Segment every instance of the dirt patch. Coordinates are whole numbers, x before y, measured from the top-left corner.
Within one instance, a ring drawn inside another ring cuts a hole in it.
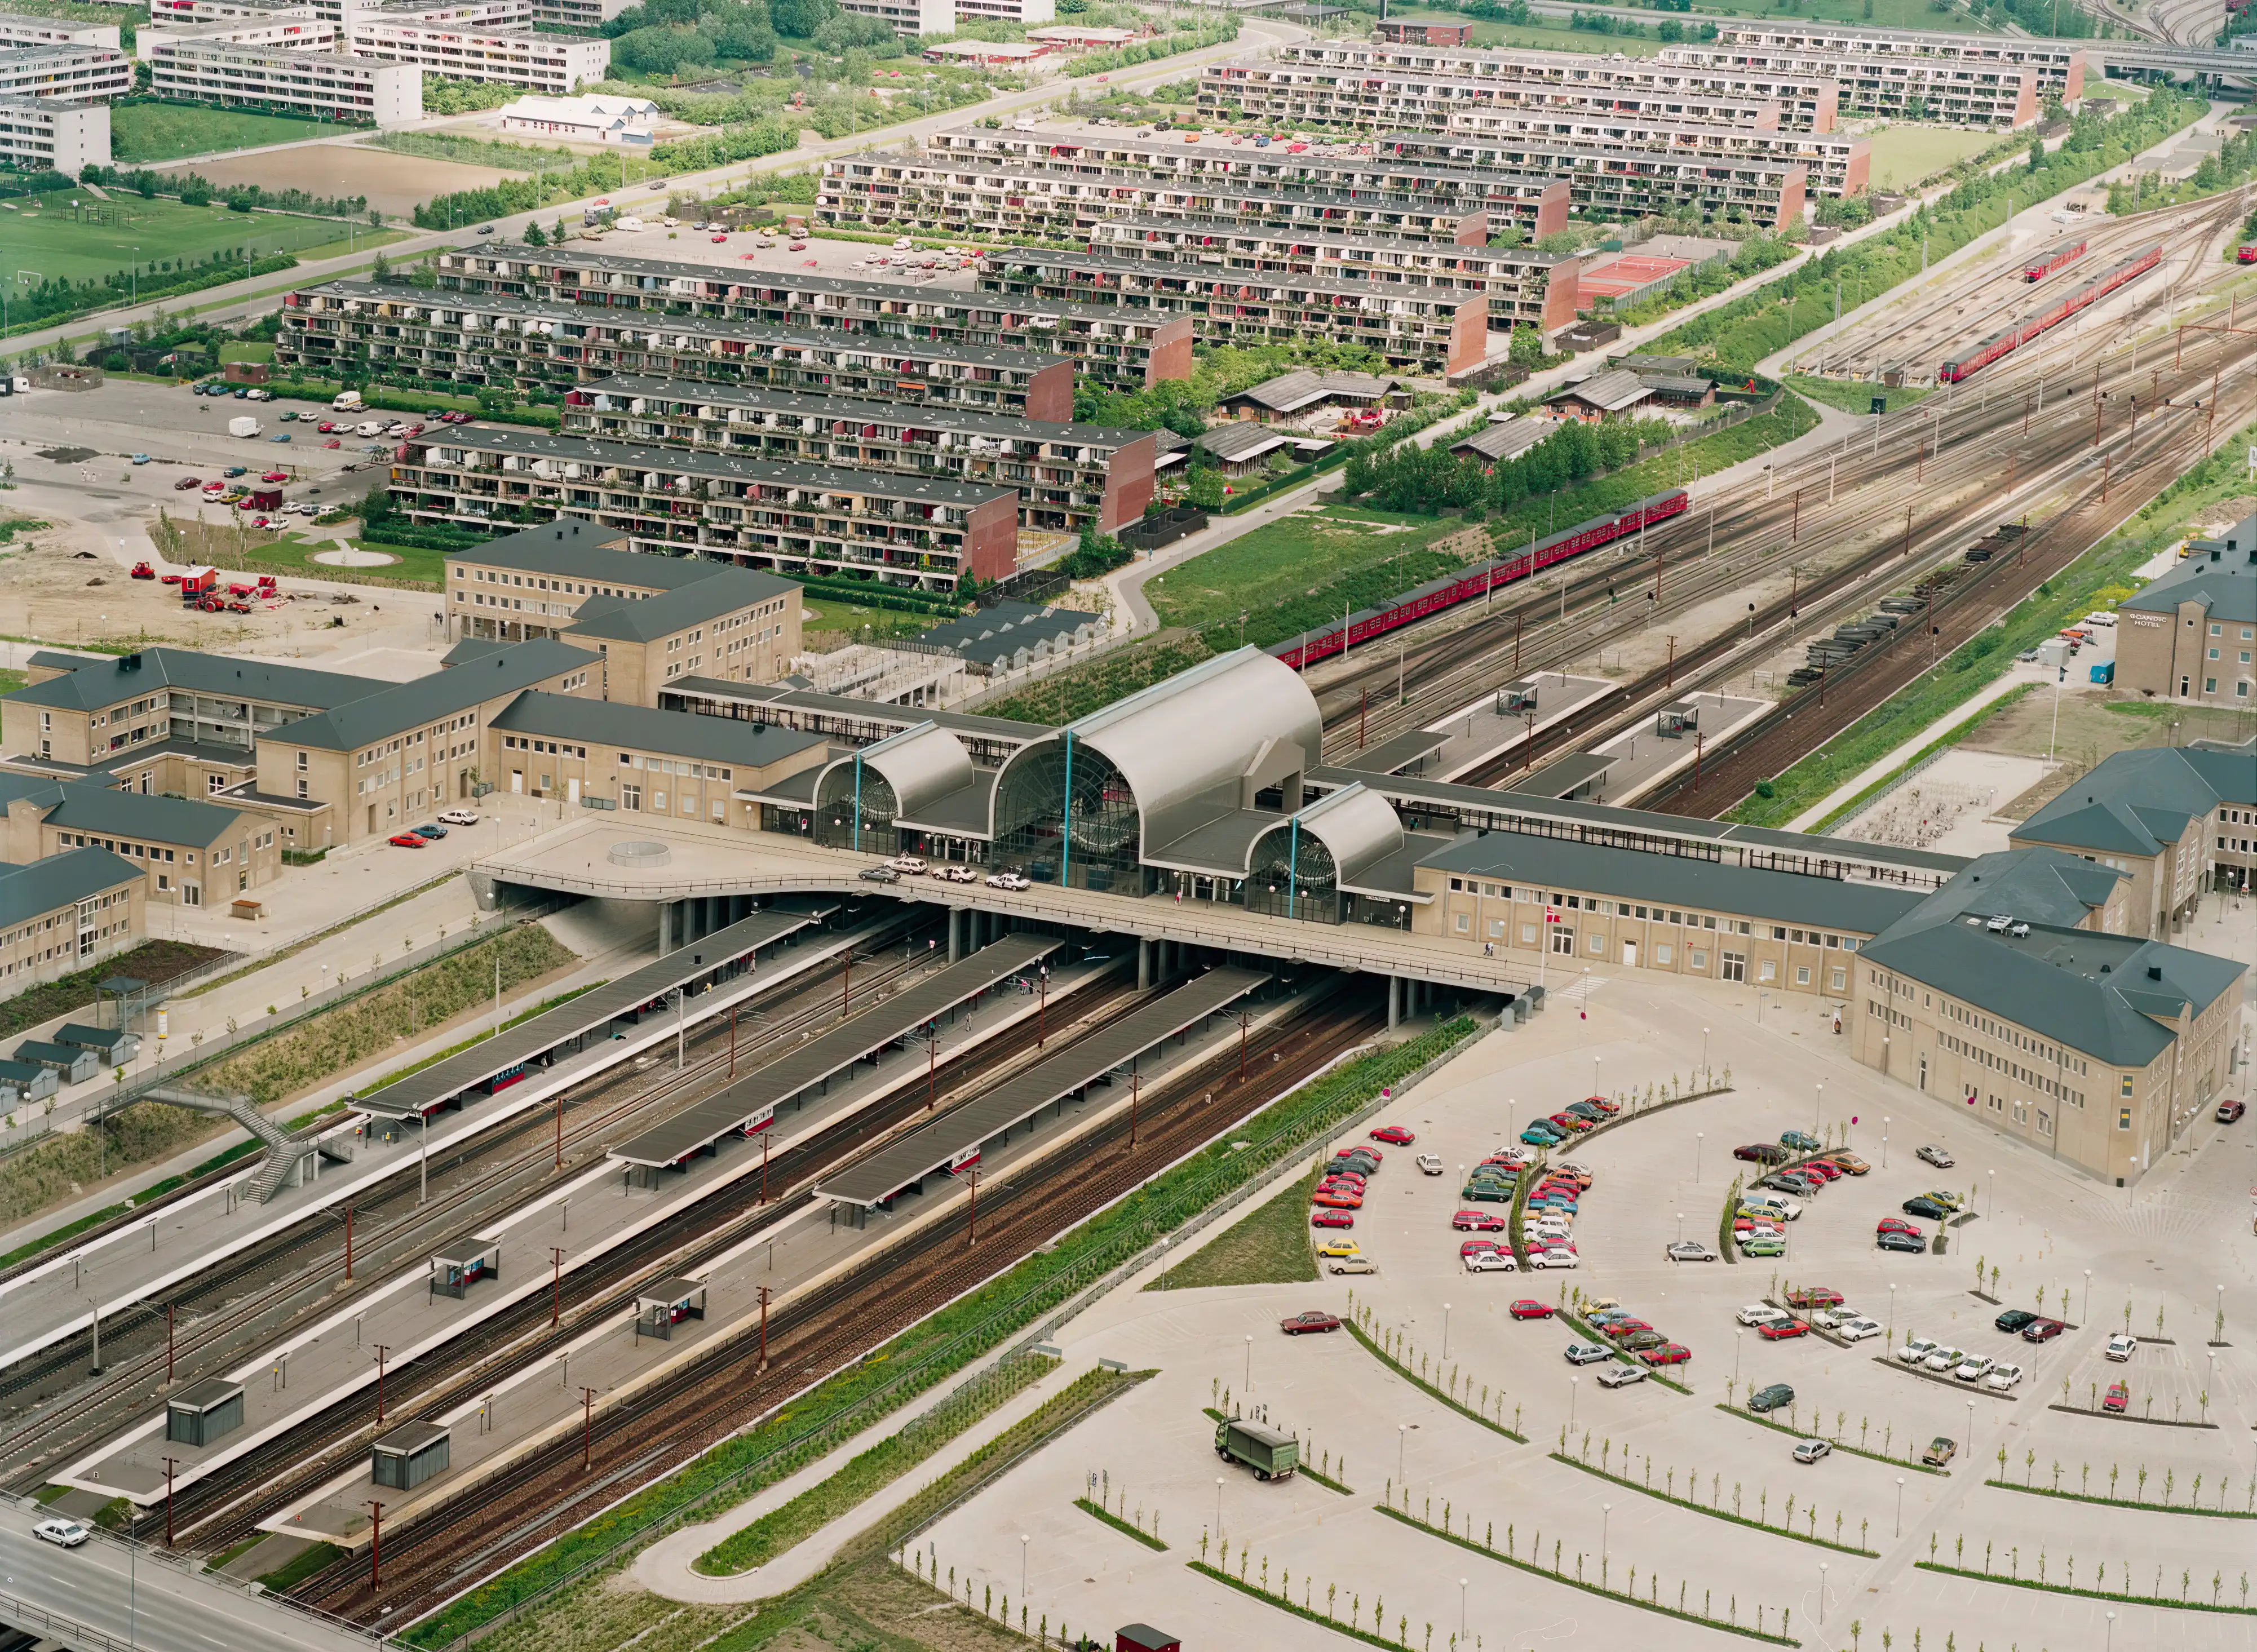
[[[183,162],[159,170],[195,172],[219,187],[247,182],[276,190],[299,188],[315,195],[348,198],[361,196],[390,216],[407,216],[416,205],[438,194],[486,187],[522,174],[403,154],[353,144],[316,144],[230,159]],[[339,239],[344,238],[345,225],[339,223]]]
[[[2201,708],[2150,708],[2120,701],[2105,701],[2091,695],[2064,695],[2060,698],[2058,734],[2054,731],[2054,699],[2042,692],[2029,695],[1991,717],[1964,744],[1966,747],[2043,759],[2051,750],[2062,765],[2040,782],[1996,811],[1998,817],[2023,821],[2061,794],[2100,762],[2119,752],[2190,742],[2197,738],[2239,740],[2250,738],[2252,717]],[[2178,721],[2175,741],[2171,723]]]
[[[57,463],[67,464],[81,463],[99,456],[98,449],[75,447],[60,447],[39,451],[38,456]]]
[[[2237,524],[2257,512],[2257,496],[2242,495],[2218,502],[2206,510],[2199,522],[2189,525],[2200,537],[2219,537],[2226,533]]]

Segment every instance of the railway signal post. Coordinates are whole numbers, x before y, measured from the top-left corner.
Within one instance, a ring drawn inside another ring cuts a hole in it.
[[[365,1505],[371,1510],[371,1563],[369,1585],[372,1593],[380,1590],[380,1521],[385,1504],[372,1500]]]

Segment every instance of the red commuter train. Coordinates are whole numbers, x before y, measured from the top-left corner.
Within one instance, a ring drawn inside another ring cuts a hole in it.
[[[2093,279],[2060,295],[2046,307],[1992,334],[1961,355],[1948,358],[1938,370],[1939,383],[1961,383],[1984,367],[2027,343],[2131,281],[2155,268],[2161,263],[2161,249],[2158,244],[2124,259]]]
[[[1336,623],[1270,648],[1270,653],[1298,669],[1436,612],[1486,596],[1495,589],[1525,579],[1559,563],[1685,512],[1689,507],[1689,495],[1681,489],[1649,497],[1619,512],[1596,517],[1533,541],[1524,552],[1419,586],[1384,608],[1369,610],[1347,617],[1345,643],[1342,625]]]
[[[2032,255],[2024,265],[2023,279],[2027,283],[2035,283],[2082,258],[2086,251],[2086,242],[2081,238],[2061,242]]]

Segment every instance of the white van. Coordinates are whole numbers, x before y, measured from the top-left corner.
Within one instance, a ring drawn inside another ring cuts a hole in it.
[[[378,420],[364,420],[355,427],[355,435],[364,438],[376,436],[381,433],[383,427]]]
[[[1788,1220],[1798,1219],[1801,1212],[1801,1206],[1786,1196],[1766,1190],[1757,1190],[1742,1192],[1739,1202],[1742,1207],[1771,1210]]]
[[[350,411],[358,409],[362,404],[362,396],[357,391],[346,390],[333,399],[332,406],[335,411]]]

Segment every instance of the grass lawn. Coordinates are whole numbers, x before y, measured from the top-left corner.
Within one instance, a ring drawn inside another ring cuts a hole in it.
[[[1271,1197],[1192,1256],[1167,1269],[1165,1288],[1171,1290],[1232,1285],[1315,1281],[1320,1275],[1310,1240],[1306,1201],[1317,1181],[1313,1173],[1293,1190]],[[1163,1288],[1157,1279],[1147,1290]]]
[[[823,630],[845,633],[851,640],[880,643],[894,639],[919,635],[945,617],[865,605],[834,598],[804,601],[803,632]]]
[[[163,285],[170,265],[193,265],[207,255],[222,252],[240,260],[246,247],[255,255],[296,251],[338,240],[340,226],[333,221],[269,213],[237,214],[222,208],[186,206],[167,199],[145,200],[124,193],[116,197],[130,222],[110,224],[81,221],[67,205],[5,214],[4,254],[0,254],[0,280],[35,272],[34,279],[58,277],[79,282],[135,267],[137,253],[144,284]]]
[[[221,346],[218,358],[222,364],[240,362],[250,363],[272,363],[276,349],[273,343],[256,341],[231,341]]]
[[[186,104],[153,102],[114,104],[111,113],[111,139],[115,161],[120,165],[156,163],[251,147],[301,141],[340,130],[336,123]]]
[[[348,531],[344,540],[357,548],[372,549],[400,559],[395,563],[358,569],[337,569],[313,561],[314,553],[334,548],[334,540],[308,541],[295,533],[278,534],[246,530],[239,542],[232,526],[190,521],[177,523],[182,537],[177,554],[187,560],[207,561],[224,571],[290,573],[313,578],[332,578],[342,572],[440,589],[444,579],[445,554],[437,550],[369,540]]]
[[[1320,507],[1295,512],[1200,555],[1148,582],[1144,589],[1163,625],[1199,626],[1235,620],[1242,611],[1249,615],[1248,641],[1263,628],[1257,618],[1312,595],[1341,578],[1419,552],[1428,540],[1466,525],[1369,510]],[[1399,589],[1430,575],[1403,579]]]
[[[1904,124],[1884,128],[1870,137],[1870,181],[1874,188],[1908,187],[1944,171],[1956,163],[1995,145],[2000,137],[1995,132]]]
[[[1860,415],[1870,415],[1871,398],[1877,393],[1886,396],[1887,411],[1898,411],[1918,404],[1933,392],[1929,389],[1914,387],[1887,388],[1863,381],[1852,381],[1808,376],[1792,376],[1784,382],[1797,393],[1827,406]]]

